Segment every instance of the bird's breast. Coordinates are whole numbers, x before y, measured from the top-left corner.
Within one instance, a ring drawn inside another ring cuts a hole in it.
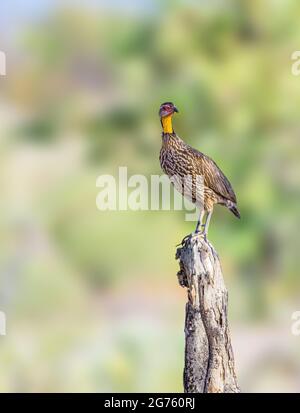
[[[174,148],[166,148],[162,147],[160,154],[160,163],[163,170],[166,174],[170,177],[174,175],[177,175],[182,178],[186,177],[188,175],[192,175],[193,171],[191,163],[189,158],[184,151],[180,148],[172,149]]]

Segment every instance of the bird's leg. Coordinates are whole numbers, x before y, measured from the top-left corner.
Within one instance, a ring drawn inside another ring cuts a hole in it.
[[[214,210],[210,210],[207,215],[205,224],[203,232],[203,236],[205,241],[208,245],[215,260],[218,259],[218,256],[215,250],[208,240],[207,241],[207,237],[208,229],[210,221],[213,211]]]
[[[206,221],[204,227],[203,233],[205,240],[208,232],[208,230],[210,221],[212,214],[213,211],[212,210],[207,213]]]
[[[199,232],[199,227],[202,227],[202,221],[204,213],[204,210],[201,210],[200,213],[198,221],[196,226],[195,233],[195,234]]]

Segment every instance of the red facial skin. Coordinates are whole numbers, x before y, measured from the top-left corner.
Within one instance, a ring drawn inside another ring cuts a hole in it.
[[[161,105],[159,112],[160,117],[164,117],[173,114],[175,110],[174,109],[174,105],[172,104],[165,104]]]

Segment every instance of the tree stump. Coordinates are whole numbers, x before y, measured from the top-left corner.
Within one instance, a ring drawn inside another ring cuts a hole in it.
[[[224,282],[220,262],[217,253],[211,244],[200,234],[191,234],[182,241],[182,246],[177,249],[176,257],[180,264],[180,270],[177,275],[180,285],[187,288],[188,296],[188,301],[186,305],[185,330],[185,355],[184,378],[184,392],[189,393],[236,393],[240,391],[237,382],[235,371],[233,354],[227,317],[228,294]]]

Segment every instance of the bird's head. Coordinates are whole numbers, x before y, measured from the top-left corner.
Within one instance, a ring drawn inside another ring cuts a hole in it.
[[[160,105],[159,114],[163,130],[163,133],[171,134],[174,133],[173,127],[172,124],[172,116],[174,112],[178,112],[178,110],[175,105],[171,102],[166,102]]]
[[[166,102],[162,104],[161,105],[159,110],[159,114],[160,118],[161,118],[172,115],[174,112],[178,112],[178,110],[175,105],[171,102]]]

